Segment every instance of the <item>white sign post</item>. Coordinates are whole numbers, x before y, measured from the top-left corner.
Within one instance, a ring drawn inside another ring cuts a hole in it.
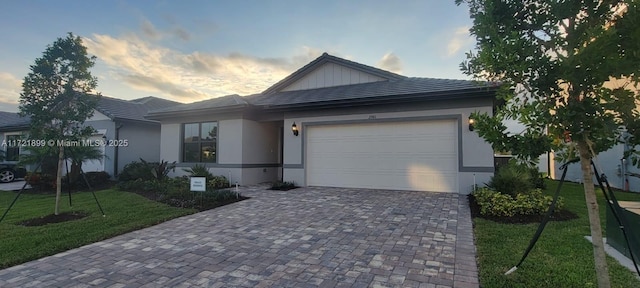
[[[198,192],[202,192],[206,191],[206,177],[190,177],[190,191]]]

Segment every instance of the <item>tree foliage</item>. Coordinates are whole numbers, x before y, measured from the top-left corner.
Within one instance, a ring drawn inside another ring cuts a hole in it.
[[[97,86],[97,79],[91,75],[90,69],[95,64],[96,56],[88,56],[86,47],[82,43],[82,38],[69,33],[66,38],[59,38],[43,52],[43,57],[35,59],[35,64],[30,66],[31,72],[24,78],[19,108],[21,116],[30,116],[30,139],[52,141],[56,144],[60,141],[78,141],[90,136],[94,131],[93,127],[83,125],[84,121],[93,115],[93,111],[97,104],[98,96],[89,95]],[[65,155],[64,146],[60,144],[57,148],[58,152],[56,183],[56,195],[55,214],[58,214],[61,191],[61,175]]]
[[[53,44],[48,46],[41,57],[35,60],[35,64],[30,66],[31,72],[24,78],[19,108],[21,116],[30,116],[30,137],[35,138],[60,140],[64,139],[75,140],[88,136],[94,131],[92,127],[83,127],[82,125],[85,120],[93,115],[93,110],[97,104],[98,97],[89,94],[97,87],[97,78],[91,75],[90,69],[95,64],[96,56],[88,56],[87,49],[83,46],[81,37],[69,33],[66,38],[58,38]]]
[[[620,136],[617,127],[624,125],[631,135],[631,147],[640,144],[640,123],[638,83],[640,75],[640,21],[638,0],[614,1],[599,0],[583,1],[571,0],[559,1],[528,0],[524,1],[494,0],[455,0],[456,4],[467,3],[473,23],[470,33],[476,38],[476,50],[467,54],[467,59],[460,67],[467,75],[504,83],[498,96],[505,104],[497,109],[494,115],[474,113],[478,134],[494,145],[494,149],[511,152],[523,159],[531,160],[548,151],[562,151],[567,159],[576,157],[580,159],[594,245],[594,254],[599,287],[607,287],[609,282],[602,243],[597,203],[595,199],[590,162],[595,155],[612,147]],[[518,134],[508,133],[503,123],[505,119],[517,120],[527,128]]]

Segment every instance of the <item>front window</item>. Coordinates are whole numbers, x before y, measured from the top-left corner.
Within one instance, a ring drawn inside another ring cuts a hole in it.
[[[20,148],[17,142],[20,138],[20,135],[7,135],[6,137],[7,143],[11,144],[6,146],[5,156],[5,160],[8,161],[19,161]]]
[[[205,122],[201,123],[189,123],[183,125],[184,138],[183,141],[183,162],[210,162],[215,163],[217,160],[216,142],[217,144],[217,131],[218,129],[217,122]]]

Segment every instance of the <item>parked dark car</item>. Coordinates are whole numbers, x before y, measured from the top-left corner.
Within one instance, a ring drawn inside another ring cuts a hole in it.
[[[22,167],[17,166],[16,164],[4,163],[0,163],[0,183],[8,183],[13,181],[18,178],[24,178],[26,174],[26,169]]]

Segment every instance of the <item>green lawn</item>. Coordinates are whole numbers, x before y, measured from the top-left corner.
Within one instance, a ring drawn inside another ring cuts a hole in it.
[[[160,223],[170,219],[196,212],[195,210],[176,208],[152,201],[133,193],[114,190],[104,190],[95,192],[105,212],[106,218],[102,216],[90,192],[72,193],[73,207],[69,207],[68,199],[65,194],[61,204],[61,212],[70,211],[81,211],[89,213],[88,217],[78,220],[35,227],[27,227],[16,224],[29,219],[44,216],[53,213],[55,194],[42,195],[22,194],[7,216],[0,224],[0,268],[4,268],[95,242],[121,234]],[[0,191],[0,213],[4,213],[17,193],[14,192]]]
[[[590,231],[582,186],[574,183],[564,183],[561,194],[565,200],[566,208],[577,214],[580,218],[564,222],[552,222],[548,223],[541,237],[525,261],[516,272],[507,276],[503,274],[518,262],[539,224],[518,225],[514,224],[502,224],[479,218],[474,219],[474,229],[478,254],[480,283],[484,287],[597,287],[591,243],[584,239],[584,235],[590,235]],[[615,259],[608,257],[608,263],[613,287],[640,287],[640,281],[635,278],[633,273],[619,264]],[[623,193],[615,193],[619,200],[631,200],[640,201],[640,194]],[[601,191],[597,189],[600,202],[600,210],[603,229],[605,228],[605,202]],[[551,194],[556,188],[559,182],[555,181],[547,181],[546,193]]]

